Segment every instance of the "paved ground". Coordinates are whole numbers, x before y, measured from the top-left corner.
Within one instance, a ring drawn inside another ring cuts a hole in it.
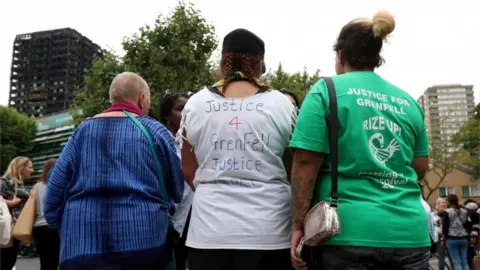
[[[38,270],[40,269],[40,265],[39,260],[38,258],[20,258],[17,260],[16,269],[17,270]]]
[[[16,269],[17,270],[36,270],[40,269],[39,259],[37,258],[31,258],[33,259],[27,258],[21,258],[17,260]],[[438,269],[437,261],[436,260],[432,260],[431,259],[430,264],[435,270]]]

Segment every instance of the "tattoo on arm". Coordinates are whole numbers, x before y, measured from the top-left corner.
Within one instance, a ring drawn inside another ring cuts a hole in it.
[[[324,160],[324,155],[320,153],[297,149],[296,150],[293,156],[292,177],[291,181],[292,191],[292,209],[293,219],[292,230],[303,230],[303,224],[304,218],[310,208],[310,206],[314,191],[318,172]]]
[[[303,230],[303,224],[304,218],[307,213],[309,209],[312,198],[316,180],[315,178],[305,178],[299,173],[293,175],[291,183],[292,185],[292,203],[293,219],[292,230]]]

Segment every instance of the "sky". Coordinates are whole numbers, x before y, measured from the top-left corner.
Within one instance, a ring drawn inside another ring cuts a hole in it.
[[[332,47],[341,28],[351,20],[360,17],[371,17],[380,9],[388,10],[396,18],[396,28],[385,45],[382,54],[386,61],[377,71],[381,76],[405,90],[416,99],[431,85],[460,83],[474,85],[476,103],[480,101],[480,37],[480,21],[477,17],[480,9],[480,1],[472,0],[424,0],[420,1],[400,0],[283,0],[191,0],[209,22],[215,26],[219,43],[228,32],[237,28],[246,28],[260,36],[266,43],[265,61],[268,69],[275,69],[280,62],[287,72],[301,71],[305,67],[312,73],[319,68],[324,76],[334,75],[335,56]],[[18,34],[68,27],[73,28],[104,48],[111,48],[122,54],[121,42],[124,37],[133,35],[144,24],[152,25],[158,15],[171,12],[178,2],[174,0],[143,0],[127,1],[85,0],[81,1],[61,0],[24,0],[20,1],[5,1],[0,4],[0,32],[2,36],[0,43],[0,105],[7,105],[10,85],[10,71],[14,38]]]

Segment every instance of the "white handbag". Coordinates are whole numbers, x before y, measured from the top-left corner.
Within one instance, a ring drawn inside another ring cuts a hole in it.
[[[9,210],[7,205],[3,198],[4,197],[0,197],[0,247],[7,247],[10,243],[12,231],[12,217]]]

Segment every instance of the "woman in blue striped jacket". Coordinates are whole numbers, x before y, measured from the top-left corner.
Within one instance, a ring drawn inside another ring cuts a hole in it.
[[[184,185],[180,161],[176,153],[174,141],[167,128],[147,116],[150,105],[150,92],[147,83],[139,76],[133,73],[126,72],[118,75],[112,82],[109,92],[112,107],[100,114],[81,123],[68,141],[50,175],[46,192],[44,213],[49,226],[59,228],[61,237],[60,268],[68,270],[83,269],[165,269],[172,256],[166,244],[170,224],[168,214],[169,206],[181,201]],[[139,121],[151,136],[160,165],[157,166],[146,135],[130,116]],[[163,183],[169,198],[164,200],[162,189]]]

